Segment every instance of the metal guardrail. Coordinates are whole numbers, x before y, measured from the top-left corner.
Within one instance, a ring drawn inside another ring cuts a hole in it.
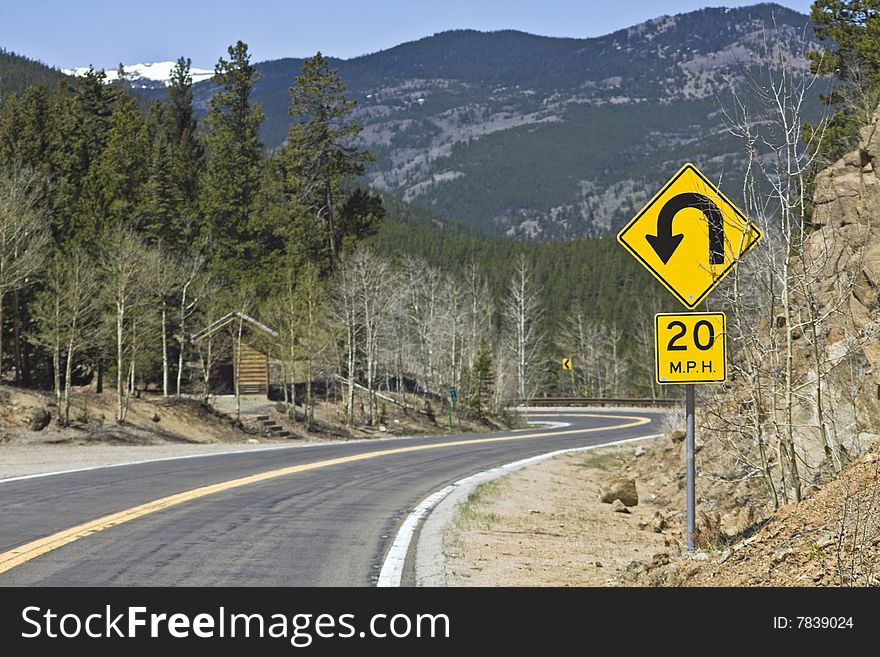
[[[511,401],[511,406],[634,406],[655,406],[670,407],[682,404],[684,400],[672,399],[638,398],[600,398],[578,397],[539,397],[537,398],[515,399]]]

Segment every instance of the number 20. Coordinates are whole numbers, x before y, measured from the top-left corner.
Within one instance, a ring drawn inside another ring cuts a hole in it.
[[[705,351],[711,348],[714,343],[715,337],[715,333],[713,325],[708,320],[700,320],[694,325],[693,332],[693,341],[697,349]],[[686,325],[680,321],[673,321],[668,324],[667,329],[671,329],[676,328],[681,330],[670,339],[667,347],[668,351],[687,351],[687,346],[676,343],[685,336],[687,329]],[[700,330],[701,326],[705,326],[708,333],[708,339],[705,343],[700,341]]]

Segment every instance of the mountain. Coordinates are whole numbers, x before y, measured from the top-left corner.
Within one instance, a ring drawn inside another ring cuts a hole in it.
[[[63,76],[61,72],[40,62],[0,48],[0,101],[5,96],[11,93],[20,93],[24,91],[31,85],[38,85],[48,87],[54,87]]]
[[[172,71],[177,62],[165,61],[154,63],[124,65],[124,69],[134,89],[161,89],[169,85]],[[214,74],[214,70],[201,69],[192,67],[190,72],[194,82],[209,80]],[[61,69],[64,74],[75,76],[80,76],[89,71],[91,67],[79,67],[71,69]],[[107,70],[106,74],[108,83],[118,79],[118,72],[114,70]]]
[[[795,74],[809,70],[801,51],[815,41],[806,16],[772,3],[737,9],[711,8],[674,16],[664,16],[598,38],[549,38],[515,31],[483,32],[464,30],[444,32],[362,57],[330,60],[358,104],[357,117],[364,129],[359,143],[379,156],[365,176],[371,186],[424,207],[431,213],[494,234],[545,240],[606,233],[623,225],[685,161],[692,161],[714,181],[736,181],[744,166],[744,147],[725,130],[722,105],[729,84],[741,85],[751,64],[771,64],[779,53],[800,48]],[[268,116],[261,135],[268,148],[276,148],[287,138],[289,89],[302,68],[303,59],[282,59],[255,64],[262,74],[252,96]],[[137,77],[137,93],[147,98],[162,97],[172,62],[127,67]],[[195,70],[194,103],[204,115],[217,86],[210,80],[211,70]],[[818,84],[809,100],[807,116],[819,114]],[[736,202],[737,184],[721,185]],[[40,75],[62,75],[45,67]]]
[[[605,232],[623,224],[684,161],[693,161],[713,179],[734,179],[743,167],[743,148],[725,132],[718,98],[727,88],[726,76],[742,81],[744,66],[765,61],[764,40],[778,31],[785,49],[788,41],[813,40],[807,17],[778,5],[764,4],[738,9],[713,8],[674,16],[664,16],[608,35],[590,39],[548,38],[514,31],[484,32],[465,30],[447,32],[350,60],[330,59],[359,105],[356,116],[364,128],[360,143],[380,156],[367,175],[370,185],[422,205],[435,213],[493,233],[547,239]],[[280,145],[287,134],[289,89],[303,62],[299,58],[258,63],[262,76],[253,93],[268,117],[262,135],[269,148]],[[205,81],[195,87],[196,104],[203,112],[216,87]],[[808,69],[803,57],[796,62],[801,73]]]

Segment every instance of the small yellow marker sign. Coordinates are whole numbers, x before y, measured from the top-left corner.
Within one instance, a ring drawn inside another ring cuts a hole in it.
[[[660,191],[618,234],[617,240],[672,293],[688,309],[696,308],[735,266],[738,260],[761,240],[762,232],[692,164],[685,164]]]
[[[704,383],[718,383],[726,380],[726,318],[724,313],[687,313],[683,314],[655,314],[656,381],[661,384]]]
[[[571,358],[563,358],[562,361],[562,369],[565,370],[571,370],[572,368],[572,362]]]

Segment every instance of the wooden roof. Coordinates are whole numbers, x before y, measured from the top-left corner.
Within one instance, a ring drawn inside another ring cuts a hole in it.
[[[233,321],[240,318],[247,324],[273,338],[278,338],[278,332],[259,322],[253,318],[238,311],[234,311],[213,322],[203,329],[192,335],[193,342],[209,336]]]

